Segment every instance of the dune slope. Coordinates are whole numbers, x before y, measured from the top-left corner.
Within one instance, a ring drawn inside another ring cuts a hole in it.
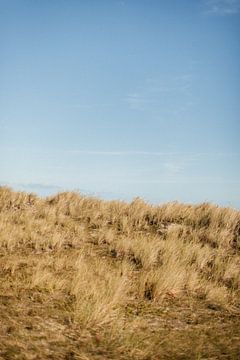
[[[16,192],[2,186],[0,195],[0,359],[94,359],[240,359],[240,212],[234,209],[218,207],[207,203],[194,206],[176,203],[154,206],[145,203],[140,199],[136,199],[130,204],[118,201],[108,202],[74,193],[63,193],[43,199],[33,194]]]

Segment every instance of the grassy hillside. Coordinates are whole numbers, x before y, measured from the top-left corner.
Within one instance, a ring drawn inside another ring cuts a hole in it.
[[[240,212],[229,208],[222,208],[209,204],[195,206],[172,203],[160,206],[151,206],[138,199],[129,204],[117,201],[107,202],[73,193],[63,193],[43,200],[32,194],[14,192],[7,188],[0,188],[0,359],[63,359],[67,360],[126,359],[240,359]]]

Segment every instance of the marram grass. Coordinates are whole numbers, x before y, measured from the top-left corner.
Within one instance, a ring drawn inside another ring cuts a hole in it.
[[[130,203],[115,201],[108,202],[69,192],[42,199],[33,194],[14,192],[10,188],[1,187],[0,195],[0,359],[65,359],[93,360],[100,359],[240,359],[240,212],[230,208],[223,208],[207,203],[193,206],[176,203],[154,206],[137,199]]]

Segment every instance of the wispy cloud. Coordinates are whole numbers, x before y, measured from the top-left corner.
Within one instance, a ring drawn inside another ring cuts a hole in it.
[[[161,176],[150,179],[136,179],[127,178],[118,180],[119,183],[136,184],[153,184],[151,185],[158,184],[204,184],[208,185],[210,184],[214,185],[223,184],[235,185],[240,186],[240,180],[223,179],[222,177],[206,176],[167,176],[163,175],[165,176]]]
[[[66,187],[62,186],[47,184],[41,183],[16,183],[4,181],[0,181],[0,186],[6,186],[18,191],[30,192],[38,194],[40,196],[49,196],[58,193],[66,191],[76,191],[89,196],[99,196],[103,194],[99,193],[97,193],[92,191],[77,187],[65,186]],[[111,193],[106,192],[102,195],[107,195],[111,196]]]
[[[63,151],[70,154],[74,154],[93,155],[114,156],[129,156],[134,155],[139,156],[143,155],[150,156],[162,156],[178,154],[173,152],[174,153],[168,152],[170,153],[164,152],[159,152],[143,151],[139,150],[141,151],[128,150],[124,151],[125,150],[114,151],[108,150],[110,151],[92,150],[81,150],[75,149],[77,150],[69,150]]]
[[[181,92],[185,92],[191,88],[194,77],[192,73],[183,73],[178,75],[162,78],[161,79],[157,78],[150,77],[146,79],[146,84],[144,87],[148,92],[157,93]]]
[[[152,104],[157,101],[156,100],[148,95],[147,94],[133,93],[132,94],[128,94],[125,98],[125,100],[131,109],[138,110],[143,110],[148,104]]]
[[[4,146],[0,144],[0,153],[11,152],[15,154],[32,152],[30,153],[35,154],[49,155],[64,154],[94,155],[113,156],[156,156],[180,158],[187,158],[191,160],[208,157],[212,159],[219,158],[240,158],[240,152],[204,152],[170,151],[153,151],[145,149],[134,150],[130,149],[109,149],[105,150],[99,149],[88,149],[70,148],[64,149],[58,148],[52,149],[21,147],[21,148],[14,146]],[[62,166],[56,166],[53,168],[62,168]]]
[[[207,0],[205,3],[205,13],[208,14],[219,16],[224,16],[238,14],[240,11],[240,0]]]
[[[138,87],[135,91],[130,93],[125,96],[124,100],[132,110],[136,110],[140,111],[147,110],[153,112],[161,112],[161,114],[172,113],[177,113],[187,111],[194,103],[192,97],[192,88],[194,77],[192,73],[185,73],[175,76],[164,76],[160,78],[158,77],[147,77],[141,86]],[[171,99],[175,99],[175,104],[172,103]],[[175,105],[179,102],[179,106]]]
[[[164,163],[164,168],[166,169],[167,173],[172,174],[178,174],[182,172],[185,168],[185,164],[184,164],[180,162],[168,162]]]
[[[88,104],[78,103],[80,104],[75,104],[67,105],[68,108],[77,109],[86,109],[103,108],[107,108],[113,106],[113,104],[107,103],[96,103]]]
[[[57,192],[62,191],[63,191],[63,188],[59,186],[55,185],[40,183],[18,183],[6,181],[0,181],[0,186],[8,186],[14,189],[22,191],[29,191],[39,193],[44,193],[44,194]]]
[[[234,152],[197,152],[163,151],[136,150],[121,150],[123,149],[116,150],[84,149],[77,149],[57,149],[49,151],[50,150],[36,149],[31,151],[33,152],[50,154],[51,153],[59,153],[72,155],[76,155],[111,156],[136,156],[161,157],[175,159],[182,159],[181,164],[183,164],[183,160],[186,161],[194,161],[205,157],[213,159],[220,158],[226,158],[240,157],[240,153]],[[18,149],[12,148],[17,151]]]

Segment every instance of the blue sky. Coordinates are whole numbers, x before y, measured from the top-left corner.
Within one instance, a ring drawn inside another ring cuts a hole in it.
[[[239,94],[240,86],[240,45],[239,41],[240,19],[240,0],[161,1],[157,0],[35,0],[0,0],[0,183],[44,194],[69,189],[77,189],[109,199],[129,199],[138,196],[155,203],[175,200],[192,203],[210,201],[219,204],[240,207],[240,124],[239,120],[240,108]]]

